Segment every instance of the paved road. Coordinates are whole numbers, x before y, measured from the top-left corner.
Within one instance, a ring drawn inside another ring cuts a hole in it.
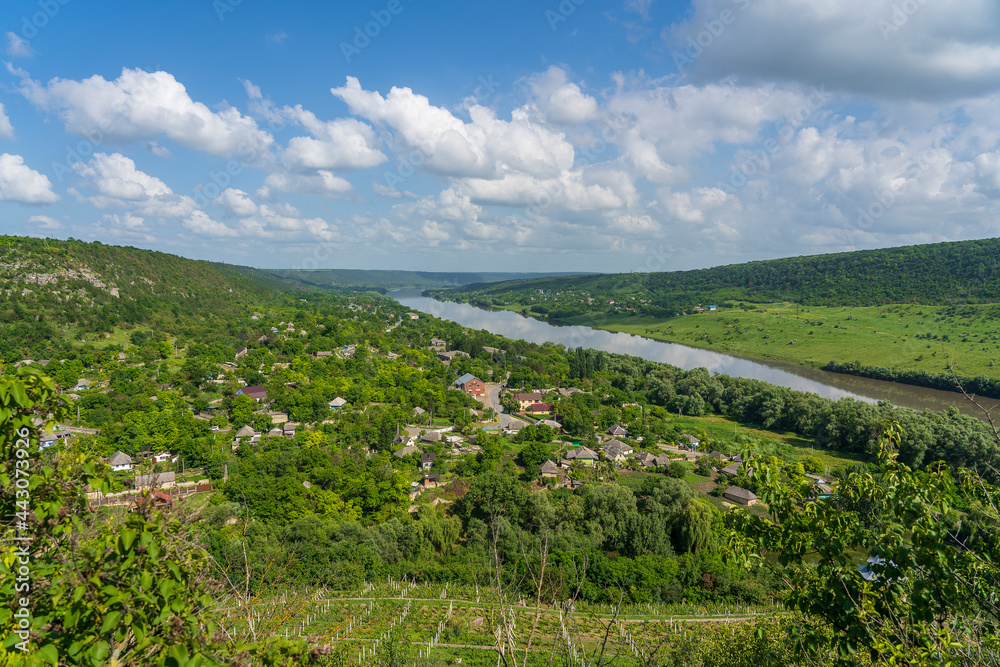
[[[499,397],[499,395],[502,385],[497,383],[486,383],[486,394],[479,399],[484,405],[484,407],[492,407],[497,414],[499,418],[498,428],[505,429],[509,428],[510,423],[514,421],[524,425],[524,421],[505,413]]]

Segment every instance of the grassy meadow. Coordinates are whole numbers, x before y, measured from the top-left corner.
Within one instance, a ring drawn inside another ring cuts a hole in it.
[[[784,361],[818,368],[832,360],[908,370],[923,370],[936,373],[947,372],[951,363],[959,375],[1000,377],[1000,367],[994,365],[1000,358],[1000,306],[993,304],[952,306],[929,306],[902,304],[873,307],[839,307],[803,306],[785,302],[753,305],[753,310],[730,308],[663,319],[621,315],[603,318],[579,317],[564,321],[716,350],[745,357]]]

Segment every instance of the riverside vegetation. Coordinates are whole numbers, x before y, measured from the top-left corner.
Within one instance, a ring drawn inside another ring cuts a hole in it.
[[[836,402],[755,381],[680,369],[627,356],[505,339],[421,314],[412,320],[398,303],[374,293],[326,292],[255,280],[248,271],[191,262],[194,278],[180,290],[171,272],[188,261],[156,253],[79,243],[25,241],[17,271],[32,274],[33,288],[11,273],[3,276],[25,319],[51,327],[35,338],[8,335],[0,393],[0,502],[5,517],[19,517],[31,541],[30,654],[18,652],[15,584],[19,562],[8,538],[0,566],[2,660],[9,664],[166,665],[265,664],[497,664],[737,665],[998,664],[997,437],[984,423],[954,411],[918,413],[844,399]],[[743,466],[731,482],[704,464],[648,469],[601,460],[593,467],[573,466],[560,489],[539,477],[539,466],[580,443],[597,449],[599,436],[616,423],[628,429],[627,443],[661,456],[693,430],[705,449],[743,455]],[[159,510],[143,495],[135,508],[88,508],[85,491],[124,489],[132,474],[111,471],[104,458],[119,450],[129,455],[170,450],[182,464],[214,480],[215,490]],[[561,432],[532,425],[515,434],[480,430],[496,417],[452,384],[465,373],[519,387],[576,387],[582,391],[551,395]],[[397,435],[408,424],[417,432],[449,427],[473,446],[455,452],[443,441],[421,442],[439,482],[410,495],[425,473],[415,455],[396,457]],[[99,429],[39,451],[34,419]],[[731,483],[756,492],[766,505],[736,508],[716,495]],[[234,438],[240,426],[267,433],[279,412],[298,425],[292,435]],[[835,479],[836,498],[811,502],[807,471]],[[18,466],[12,454],[15,428],[33,429],[29,466]],[[245,384],[266,388],[268,409],[236,393]],[[13,483],[27,469],[31,505],[21,505]],[[446,363],[429,347],[433,338],[462,353]],[[76,316],[57,314],[67,294],[82,301]],[[868,579],[857,571],[870,557],[875,564]],[[146,293],[165,308],[141,308]],[[87,306],[98,304],[102,317],[87,316]],[[204,308],[217,297],[221,315]]]

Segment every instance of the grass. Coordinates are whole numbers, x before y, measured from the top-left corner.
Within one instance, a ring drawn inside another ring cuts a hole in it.
[[[794,463],[810,457],[816,457],[824,467],[831,469],[857,462],[868,460],[865,456],[852,453],[828,450],[818,447],[813,439],[791,432],[776,432],[744,425],[717,415],[708,415],[702,417],[672,416],[670,425],[679,425],[683,432],[695,433],[700,436],[702,441],[700,450],[706,453],[715,450],[731,454],[740,453],[742,446],[736,442],[736,435],[744,436],[768,448],[775,449],[774,454],[780,459]]]
[[[1000,308],[995,304],[952,306],[928,306],[909,304],[896,304],[874,307],[805,307],[785,302],[754,305],[751,311],[734,308],[664,319],[622,315],[601,319],[590,317],[567,318],[567,322],[711,349],[744,357],[784,361],[817,368],[832,360],[937,373],[948,372],[948,363],[953,363],[959,375],[1000,377],[1000,328],[997,318]]]

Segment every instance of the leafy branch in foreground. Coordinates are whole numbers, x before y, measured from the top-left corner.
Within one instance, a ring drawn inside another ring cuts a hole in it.
[[[779,467],[753,460],[747,463],[759,485],[758,497],[769,506],[769,518],[733,511],[726,516],[731,526],[747,539],[742,545],[776,554],[785,571],[789,603],[807,615],[824,619],[837,633],[834,639],[842,664],[850,664],[858,653],[882,665],[1000,665],[1000,638],[997,633],[1000,616],[1000,551],[996,531],[972,529],[998,525],[1000,490],[966,469],[955,473],[941,463],[916,471],[896,460],[902,430],[894,422],[885,428],[874,472],[853,473],[839,485],[832,501],[806,501],[808,484],[791,486],[782,482]],[[807,646],[816,646],[812,632],[806,629],[801,637]],[[744,549],[743,557],[760,556]]]

